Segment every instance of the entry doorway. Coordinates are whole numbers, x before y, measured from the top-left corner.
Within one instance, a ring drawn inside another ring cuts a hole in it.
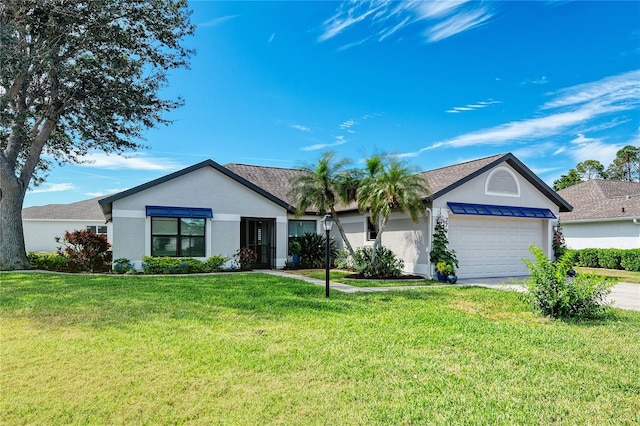
[[[275,223],[275,219],[255,218],[242,218],[240,226],[240,248],[248,248],[255,252],[257,256],[256,263],[252,266],[257,269],[270,269],[275,263],[275,242],[274,237]]]

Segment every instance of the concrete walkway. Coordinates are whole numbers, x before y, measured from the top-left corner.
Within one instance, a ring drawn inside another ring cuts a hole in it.
[[[404,286],[382,287],[358,287],[331,281],[330,288],[345,293],[368,292],[384,292],[394,290],[408,290],[424,288],[453,287],[451,286],[477,286],[501,290],[507,290],[524,291],[524,287],[519,283],[524,277],[517,277],[515,278],[494,278],[472,279],[461,279],[454,285],[447,284],[428,286]],[[611,292],[607,299],[615,307],[628,310],[640,311],[640,284],[626,283],[622,282],[613,287]],[[316,279],[290,273],[280,270],[256,270],[256,272],[260,272],[268,274],[301,280],[319,286],[325,286],[325,280]]]

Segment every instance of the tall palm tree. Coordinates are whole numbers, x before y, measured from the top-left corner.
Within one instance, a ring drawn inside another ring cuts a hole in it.
[[[423,199],[429,193],[428,184],[423,177],[415,173],[407,163],[391,156],[377,155],[366,160],[366,175],[357,191],[358,208],[362,213],[369,209],[372,222],[376,225],[377,234],[373,248],[373,262],[377,250],[381,245],[381,238],[392,211],[398,211],[408,214],[413,222],[417,222],[421,214],[425,214]]]
[[[335,207],[338,202],[348,203],[355,200],[356,189],[360,181],[358,171],[348,168],[352,161],[348,159],[336,159],[332,150],[322,154],[316,164],[304,164],[300,169],[305,173],[294,179],[290,194],[294,199],[298,215],[303,214],[308,208],[313,206],[322,214],[330,212],[347,249],[352,256],[356,255],[347,238]]]

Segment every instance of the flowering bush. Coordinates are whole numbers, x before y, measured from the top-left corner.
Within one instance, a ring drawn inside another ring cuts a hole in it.
[[[558,222],[554,230],[552,245],[555,260],[557,260],[561,258],[567,249],[565,241],[561,224]]]

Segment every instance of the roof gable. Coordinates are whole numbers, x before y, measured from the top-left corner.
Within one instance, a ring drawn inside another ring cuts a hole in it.
[[[114,201],[127,197],[171,180],[182,176],[204,167],[210,167],[218,171],[278,205],[286,209],[290,212],[296,211],[294,207],[284,200],[263,189],[250,181],[212,160],[209,159],[146,183],[102,199],[99,202],[105,217],[111,218],[112,205]]]
[[[430,201],[440,197],[497,166],[505,161],[508,164],[538,190],[560,208],[560,212],[568,212],[572,210],[572,206],[545,183],[534,173],[511,153],[507,153],[483,158],[442,168],[421,173],[429,184],[432,194],[426,198]]]

